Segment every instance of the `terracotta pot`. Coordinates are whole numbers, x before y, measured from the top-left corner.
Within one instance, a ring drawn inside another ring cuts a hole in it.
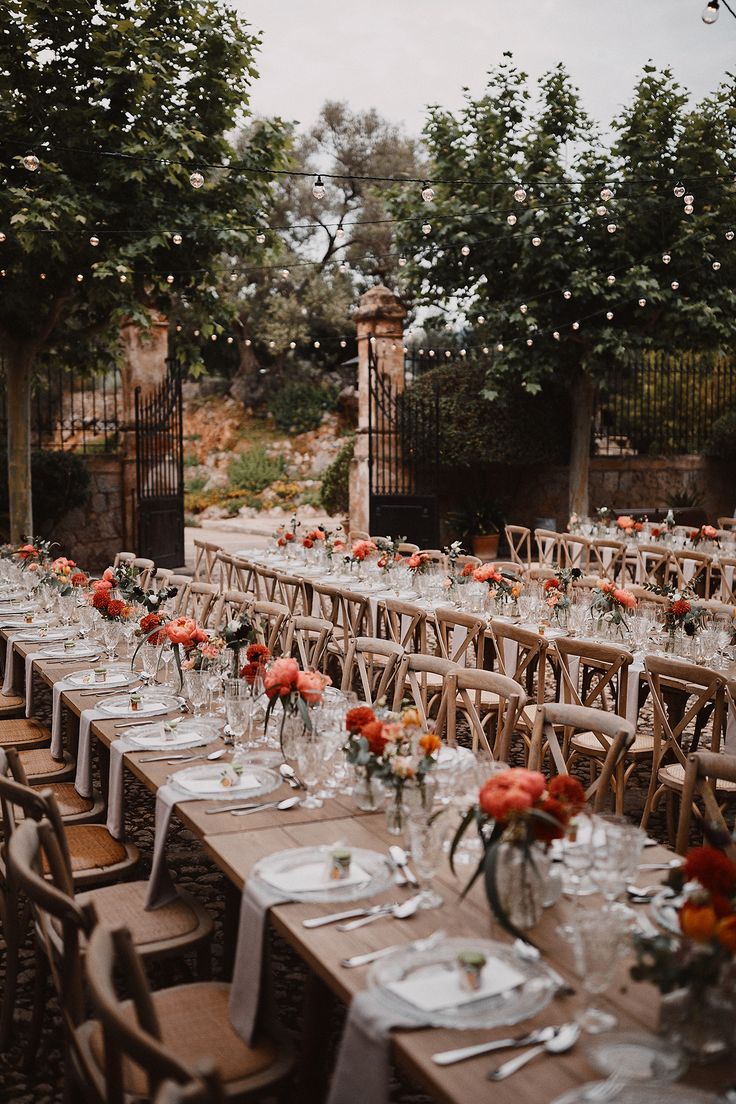
[[[492,560],[496,559],[498,554],[499,534],[494,534],[478,535],[473,537],[472,542],[472,548],[473,554],[484,560]]]

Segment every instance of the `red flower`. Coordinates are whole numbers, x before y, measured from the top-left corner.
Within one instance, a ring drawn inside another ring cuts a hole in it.
[[[88,578],[84,572],[76,572],[71,577],[71,585],[75,587],[85,587],[88,583]]]
[[[542,811],[553,818],[558,822],[556,826],[540,820],[535,821],[534,832],[536,839],[542,842],[549,842],[554,839],[561,838],[564,834],[564,828],[568,820],[568,812],[565,806],[550,796],[543,803],[541,807]]]
[[[690,531],[689,537],[691,541],[696,541],[700,534],[700,530],[694,529]]]
[[[672,614],[676,617],[683,617],[689,613],[691,609],[691,604],[687,601],[683,599],[679,599],[672,603],[671,610]]]
[[[262,664],[270,658],[270,652],[268,648],[265,644],[257,643],[253,643],[248,646],[246,653],[246,657],[249,663]]]
[[[469,562],[464,565],[461,573],[462,577],[467,577],[473,574],[474,566],[472,562]]]
[[[549,578],[544,583],[544,590],[547,591],[554,589],[559,589],[561,583],[555,578]]]
[[[240,673],[241,678],[245,679],[251,686],[253,684],[258,676],[262,671],[262,667],[259,663],[253,662],[249,662],[241,668]]]
[[[126,607],[124,601],[117,599],[108,599],[106,607],[106,612],[110,618],[117,618],[123,615]]]
[[[95,592],[92,598],[92,604],[95,609],[100,610],[106,609],[110,600],[109,591],[108,589],[100,589]]]
[[[374,710],[367,706],[358,706],[347,711],[345,719],[346,731],[353,733],[361,733],[365,726],[376,720]]]
[[[277,545],[280,547],[285,547],[286,543],[286,541],[283,537],[279,537],[277,541]]]
[[[286,534],[285,532],[285,539],[288,543],[289,542],[293,541],[295,538],[295,534],[291,532],[287,532]]]
[[[736,864],[732,861],[721,851],[707,847],[699,847],[690,850],[687,854],[683,868],[683,874],[687,880],[697,880],[710,893],[723,895],[729,897],[736,893]]]
[[[305,537],[302,542],[304,549],[310,549],[313,547],[314,543],[312,539],[308,537]]]
[[[363,727],[361,734],[367,741],[369,746],[369,750],[376,756],[380,756],[383,752],[386,745],[389,741],[384,734],[384,726],[382,722],[378,720],[374,720]]]
[[[38,558],[39,553],[31,544],[27,544],[18,548],[16,555],[23,559]]]
[[[715,932],[718,942],[730,952],[736,953],[736,915],[732,915],[719,920]]]
[[[657,537],[658,539],[661,534],[661,530],[658,528],[652,528],[651,531],[651,536],[656,539]]]
[[[549,784],[549,795],[558,802],[568,807],[568,816],[571,809],[576,812],[583,808],[586,800],[584,788],[577,779],[568,775],[557,775]]]

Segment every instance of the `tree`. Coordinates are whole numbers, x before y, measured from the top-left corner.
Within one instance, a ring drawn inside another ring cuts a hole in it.
[[[472,330],[471,342],[492,349],[484,394],[493,399],[499,379],[509,377],[533,394],[547,376],[566,386],[571,396],[570,510],[588,512],[588,476],[595,389],[626,350],[651,347],[715,349],[733,340],[735,331],[734,254],[723,234],[736,220],[734,187],[736,112],[732,77],[698,107],[687,109],[688,97],[669,72],[646,66],[630,104],[614,123],[614,143],[606,148],[561,64],[540,79],[537,99],[533,102],[526,77],[506,54],[501,64],[490,72],[486,93],[476,101],[467,94],[464,108],[456,114],[432,107],[424,132],[432,163],[431,175],[438,180],[457,179],[464,183],[435,185],[436,198],[428,209],[415,189],[404,189],[393,206],[402,218],[422,212],[432,229],[428,237],[416,232],[415,223],[403,223],[403,249],[415,259],[406,270],[406,290],[421,305],[461,311]],[[681,180],[696,195],[693,214],[683,213],[683,199],[672,192]]]
[[[8,394],[8,451],[11,540],[31,531],[30,454],[30,395],[34,363],[51,342],[80,342],[91,333],[108,331],[126,316],[146,325],[153,311],[173,312],[178,304],[202,318],[202,333],[210,331],[218,274],[236,244],[242,256],[254,241],[253,223],[269,180],[268,171],[282,162],[287,134],[278,120],[252,127],[248,148],[236,152],[225,136],[243,120],[256,71],[254,58],[260,40],[219,0],[95,0],[70,5],[62,0],[8,0],[0,12],[0,101],[3,105],[0,225],[7,238],[0,247],[3,282],[0,303],[0,343],[5,359]],[[35,172],[23,166],[26,153],[39,159]],[[195,170],[206,178],[197,190],[189,180]]]

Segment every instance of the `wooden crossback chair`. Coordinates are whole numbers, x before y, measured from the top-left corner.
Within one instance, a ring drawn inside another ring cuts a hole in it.
[[[528,569],[531,565],[531,529],[518,525],[505,525],[504,529],[511,559],[524,570]]]
[[[408,652],[401,659],[394,682],[393,710],[398,710],[402,704],[408,701],[418,709],[423,724],[426,725],[429,720],[434,719],[436,732],[440,737],[445,733],[447,702],[442,690],[446,676],[459,669],[451,661],[438,656]],[[438,707],[435,717],[431,717],[435,703]]]
[[[584,574],[588,572],[590,563],[590,550],[591,540],[586,537],[574,534],[563,534],[560,539],[560,548],[562,556],[562,562],[565,567],[579,568]]]
[[[518,718],[519,730],[528,747],[530,746],[532,729],[536,708],[544,701],[548,651],[550,643],[546,637],[529,629],[492,619],[488,631],[493,644],[496,665],[499,673],[525,687],[528,700]],[[482,699],[484,705],[490,705],[489,701]]]
[[[709,554],[692,549],[674,550],[671,553],[671,569],[674,573],[674,580],[679,588],[689,587],[708,598],[710,587],[711,558]]]
[[[389,639],[410,651],[423,652],[427,650],[427,639],[426,630],[427,614],[422,608],[412,603],[395,599],[383,599],[378,605],[376,634],[385,639]]]
[[[736,517],[721,516],[717,518],[718,527],[725,530],[732,530],[736,529]]]
[[[245,593],[235,589],[225,589],[218,596],[212,618],[213,623],[219,627],[242,616],[249,616],[256,599],[254,593]]]
[[[534,530],[534,535],[538,553],[538,566],[552,568],[563,561],[559,544],[563,535],[553,530],[538,528]]]
[[[710,597],[732,605],[736,604],[736,557],[720,555],[717,565],[711,564],[711,578]]]
[[[419,546],[411,542],[404,541],[397,543],[396,550],[399,555],[404,558],[409,557],[419,551]]]
[[[333,624],[325,619],[303,615],[297,615],[289,618],[287,625],[284,647],[284,654],[298,659],[303,669],[326,670],[328,659],[328,647],[333,635]]]
[[[253,564],[253,588],[260,601],[279,601],[278,585],[279,573],[260,564]]]
[[[676,850],[683,855],[690,845],[691,822],[694,814],[700,815],[695,800],[699,797],[704,806],[702,821],[733,840],[732,832],[728,827],[718,797],[736,798],[736,755],[701,751],[688,756],[682,790],[676,845]],[[736,843],[732,842],[727,850],[731,858],[736,862]]]
[[[556,774],[569,774],[568,768],[555,728],[563,728],[565,732],[578,731],[593,734],[599,742],[600,754],[600,770],[586,790],[586,798],[593,801],[593,812],[601,812],[605,807],[610,789],[614,786],[616,773],[632,746],[635,738],[635,728],[630,722],[616,714],[579,705],[547,702],[541,705],[536,712],[528,767],[533,770],[541,770],[548,750],[552,768]]]
[[[589,569],[591,573],[611,581],[616,581],[623,573],[626,550],[624,542],[606,538],[595,538],[590,541],[589,551],[590,555],[589,562]]]
[[[654,737],[652,771],[641,823],[644,829],[661,797],[665,795],[667,803],[667,821],[671,844],[675,843],[674,799],[682,792],[688,755],[683,745],[689,740],[689,752],[697,751],[700,738],[707,725],[711,725],[711,751],[719,751],[724,709],[724,679],[721,674],[693,664],[670,658],[646,656],[645,669],[653,703]]]
[[[310,604],[306,586],[302,578],[279,572],[277,577],[276,600],[287,606],[292,616],[299,614],[308,615],[310,611]]]
[[[489,671],[459,667],[445,675],[442,694],[445,699],[440,708],[445,707],[447,742],[451,747],[457,745],[457,721],[459,713],[466,719],[471,731],[473,750],[484,749],[494,757],[503,761],[507,760],[511,747],[513,735],[519,715],[527,700],[526,694],[522,687],[512,679]],[[481,716],[480,700],[484,694],[492,696],[496,707],[486,712],[485,718]]]
[[[134,552],[120,551],[116,553],[113,562],[113,567],[117,567],[124,563],[127,564],[132,564],[136,558],[136,554]]]
[[[193,572],[193,581],[210,583],[219,581],[219,562],[218,555],[222,550],[220,545],[210,542],[194,539],[195,560]]]
[[[439,607],[435,610],[434,621],[440,655],[458,665],[465,666],[471,665],[479,668],[483,666],[485,638],[484,636],[485,622],[476,616],[462,612],[450,607]]]
[[[637,548],[637,561],[635,582],[642,586],[646,583],[661,585],[667,582],[672,568],[672,562],[670,550],[655,544],[640,544]]]
[[[171,573],[166,584],[167,586],[176,587],[177,592],[172,602],[172,607],[174,616],[184,615],[184,611],[187,603],[189,589],[193,585],[193,581],[191,577],[187,575],[176,573]]]
[[[289,616],[289,610],[284,604],[258,600],[252,604],[251,611],[257,642],[267,646],[272,655],[284,654],[284,649],[286,645],[286,635]]]
[[[152,559],[141,557],[135,557],[130,565],[139,572],[138,583],[143,590],[147,590],[155,576],[155,564]]]
[[[371,705],[387,700],[392,702],[394,694],[394,684],[398,671],[398,666],[405,653],[401,645],[378,638],[359,637],[352,640],[348,649],[343,674],[342,691],[356,690],[360,699]]]
[[[210,615],[214,614],[220,593],[219,585],[212,583],[191,582],[178,610],[178,615],[193,618],[200,626],[208,626]]]
[[[255,570],[255,565],[240,557],[218,550],[217,557],[220,583],[222,590],[235,589],[245,592],[255,592],[253,578]]]

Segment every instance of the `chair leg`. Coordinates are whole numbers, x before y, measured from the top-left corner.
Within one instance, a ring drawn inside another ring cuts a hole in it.
[[[6,885],[3,897],[3,933],[5,945],[5,981],[2,998],[2,1006],[0,1012],[0,1053],[7,1048],[12,1032],[19,963],[19,956],[23,929],[18,894]]]
[[[48,971],[48,966],[46,956],[42,948],[37,943],[35,957],[35,971],[32,1016],[28,1038],[25,1051],[24,1064],[26,1071],[31,1072],[35,1064],[39,1048],[45,1012]]]
[[[675,793],[671,790],[667,788],[666,795],[666,823],[669,843],[670,847],[674,848],[675,842],[676,825],[674,813],[675,805]]]
[[[196,956],[196,967],[198,980],[203,981],[207,981],[211,980],[212,974],[212,968],[211,947],[210,940],[205,940],[197,947]]]

